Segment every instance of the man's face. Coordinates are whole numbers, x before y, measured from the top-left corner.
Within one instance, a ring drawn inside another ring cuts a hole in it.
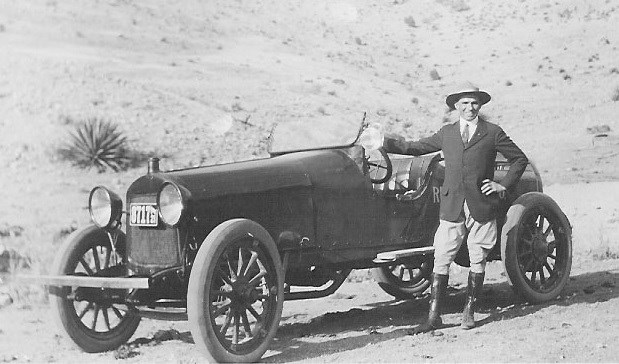
[[[468,121],[472,121],[477,117],[481,107],[481,105],[478,97],[474,95],[465,95],[458,100],[454,105],[456,109],[457,109],[459,113],[461,118]]]

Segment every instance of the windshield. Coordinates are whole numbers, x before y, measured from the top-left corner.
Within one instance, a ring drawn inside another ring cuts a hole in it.
[[[306,117],[292,121],[278,123],[274,128],[269,139],[269,154],[279,154],[298,151],[344,147],[349,146],[356,142],[364,120],[363,114],[356,114],[350,117],[334,116]]]

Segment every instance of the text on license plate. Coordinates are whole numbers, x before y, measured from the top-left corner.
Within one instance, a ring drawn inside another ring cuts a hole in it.
[[[129,224],[132,226],[147,226],[154,227],[158,226],[158,212],[155,203],[134,203],[130,205],[130,220]]]

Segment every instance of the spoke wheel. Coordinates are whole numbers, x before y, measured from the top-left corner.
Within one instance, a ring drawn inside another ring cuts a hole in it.
[[[372,273],[381,288],[387,293],[398,299],[404,300],[413,299],[421,295],[430,285],[430,279],[433,267],[433,258],[432,257],[415,264],[397,264],[373,268]]]
[[[524,296],[530,302],[537,303],[551,300],[558,296],[568,280],[572,261],[572,251],[571,228],[569,222],[556,203],[549,197],[540,193],[528,193],[516,200],[513,205],[519,210],[519,217],[513,228],[509,231],[502,247],[504,252],[504,264],[510,280],[517,292]]]
[[[86,352],[101,352],[115,349],[127,341],[133,334],[139,325],[140,317],[136,315],[125,305],[120,305],[112,302],[110,298],[111,294],[118,294],[118,290],[70,287],[52,288],[52,302],[56,319],[73,341]],[[118,230],[117,252],[112,249],[106,232],[98,227],[91,225],[72,234],[69,238],[54,262],[53,273],[57,275],[71,275],[105,277],[112,277],[124,274],[123,262],[120,252],[124,251],[124,234]]]
[[[388,155],[383,148],[378,148],[380,149],[368,151],[368,154],[366,158],[366,162],[368,167],[368,172],[370,179],[371,183],[378,184],[383,183],[387,181],[391,178],[393,170],[392,164],[390,159]]]
[[[212,231],[202,244],[196,257],[189,281],[188,298],[188,314],[192,335],[196,344],[212,361],[223,362],[254,362],[260,359],[268,347],[276,332],[281,316],[284,296],[283,281],[283,270],[276,246],[269,234],[259,225],[253,221],[242,219],[236,219],[225,222]]]

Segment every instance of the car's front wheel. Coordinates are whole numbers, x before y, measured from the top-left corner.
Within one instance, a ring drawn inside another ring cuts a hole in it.
[[[416,263],[387,265],[371,269],[372,273],[379,286],[387,293],[398,299],[403,300],[414,299],[420,295],[430,286],[431,280],[431,275],[433,267],[433,258],[431,257]]]
[[[513,287],[520,294],[529,302],[538,303],[556,298],[560,293],[569,279],[572,260],[572,244],[571,227],[567,218],[556,203],[549,196],[536,192],[532,192],[520,196],[513,204],[508,213],[506,222],[502,234],[502,254],[506,272]]]
[[[257,362],[267,349],[276,332],[281,316],[284,297],[284,273],[279,254],[274,241],[265,229],[255,222],[245,219],[234,219],[221,224],[208,235],[202,244],[195,259],[189,281],[187,303],[187,312],[193,338],[196,344],[209,360],[219,362]]]
[[[77,287],[52,287],[51,299],[56,319],[65,330],[71,339],[84,351],[93,353],[112,350],[127,342],[136,330],[140,322],[140,317],[131,309],[124,305],[117,304],[109,297],[124,293],[119,290]],[[113,250],[107,232],[97,227],[92,225],[75,232],[70,236],[57,257],[52,268],[52,273],[56,275],[71,275],[101,277],[116,277],[124,275],[125,270],[121,260],[125,250],[125,242],[124,233],[118,230],[113,233],[117,240]]]

